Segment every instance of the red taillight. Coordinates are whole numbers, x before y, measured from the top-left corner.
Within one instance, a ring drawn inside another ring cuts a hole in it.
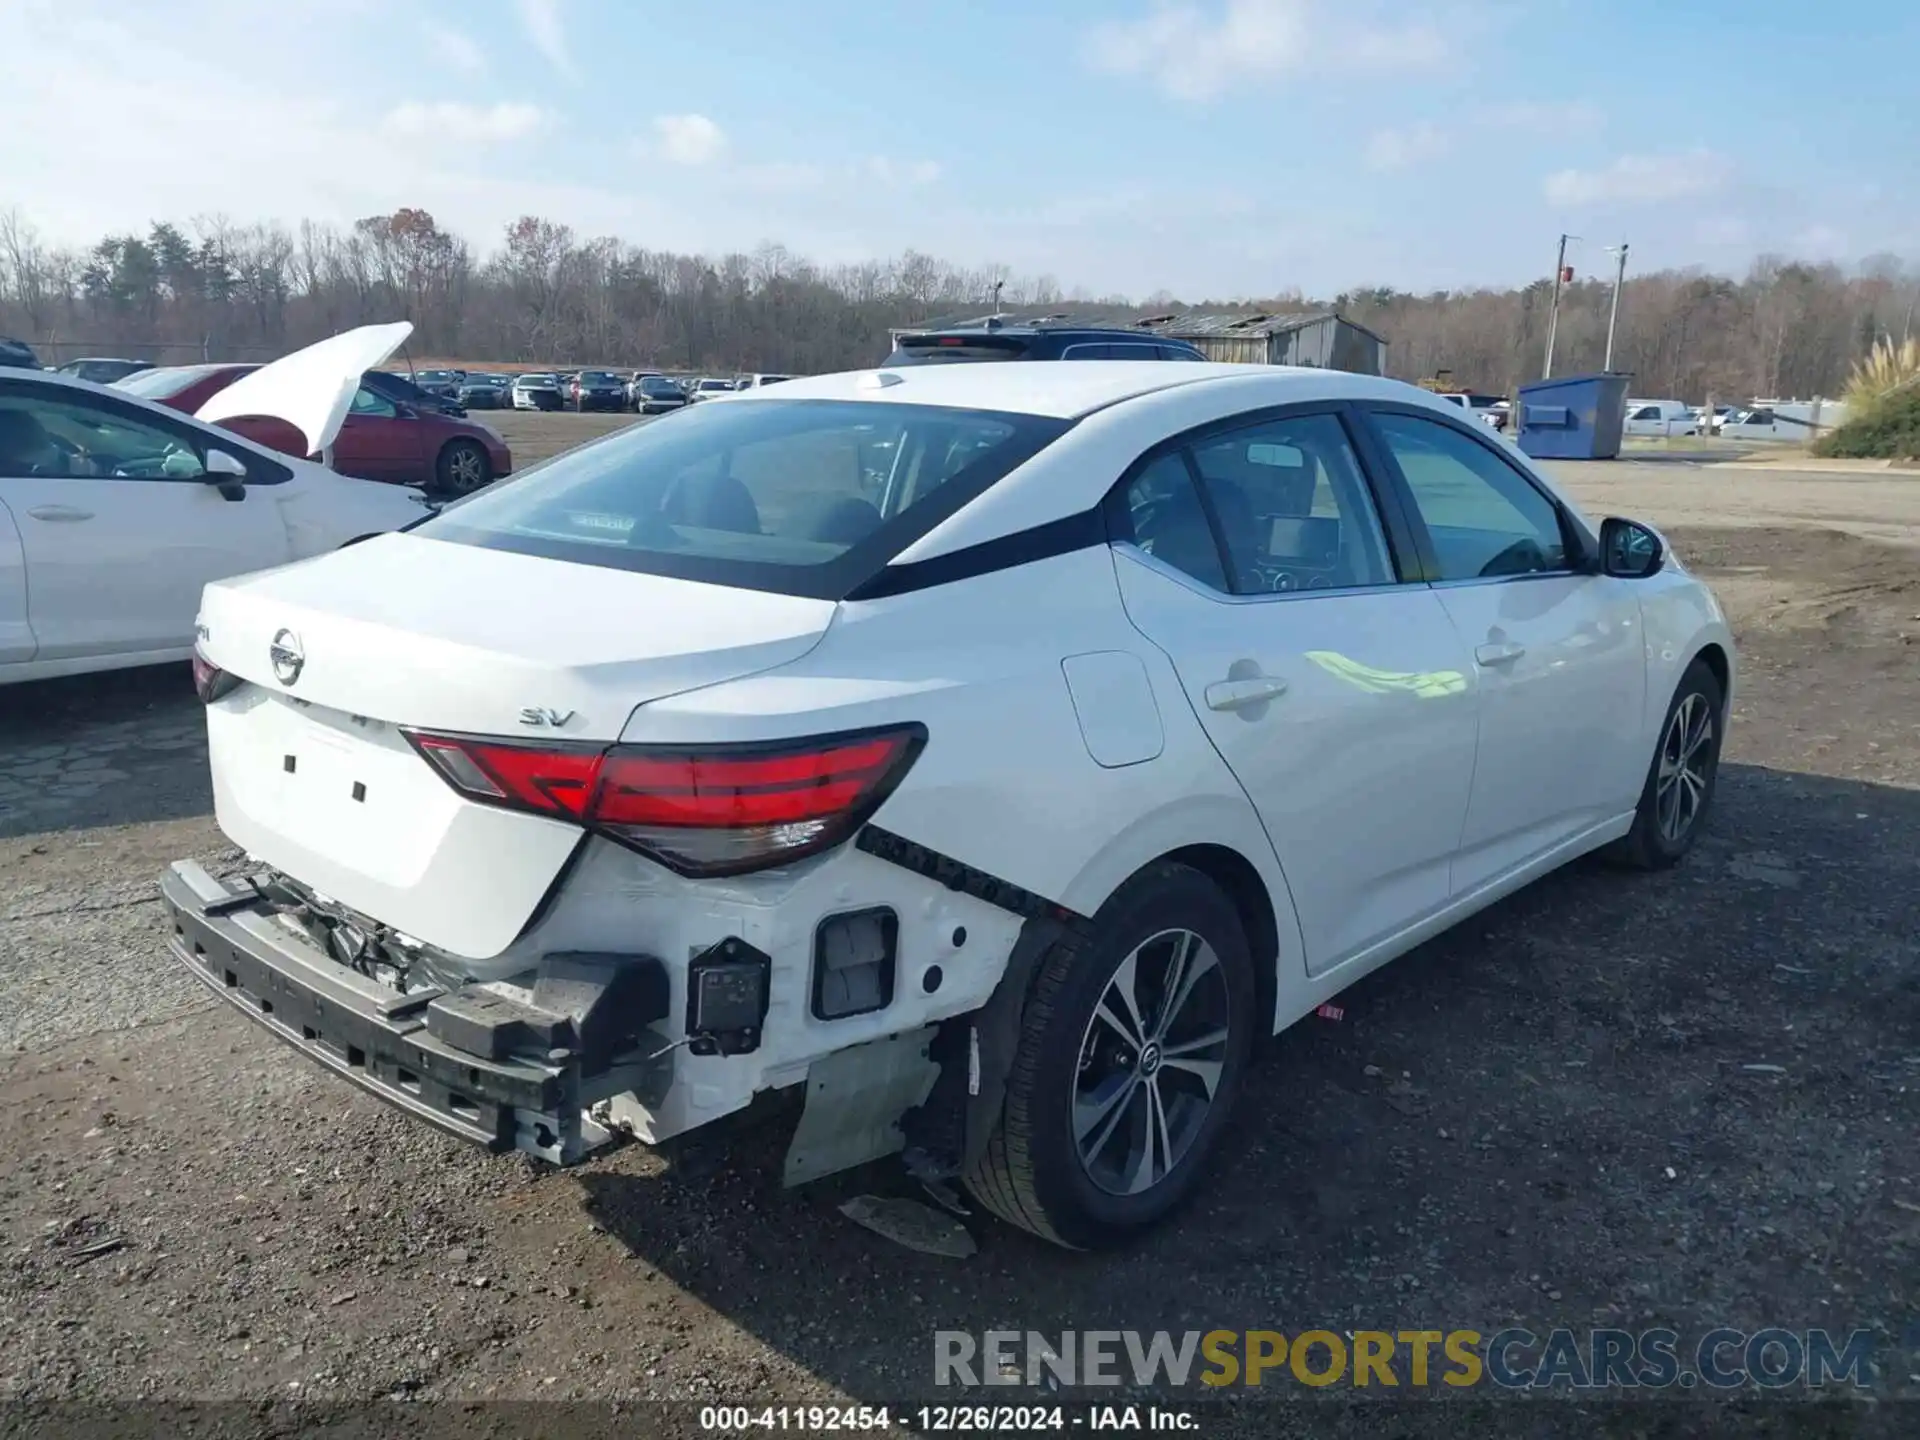
[[[414,746],[455,788],[474,799],[573,820],[583,820],[604,753],[601,749],[534,748],[477,739],[409,734]]]
[[[243,682],[241,678],[215,666],[196,649],[192,656],[192,671],[196,695],[203,704],[211,704],[239,687]]]
[[[458,792],[475,801],[572,821],[645,853],[676,872],[694,877],[738,874],[809,856],[847,840],[898,784],[926,741],[924,728],[916,725],[788,742],[704,747],[616,746],[609,749],[557,746],[541,747],[469,737],[408,732],[410,742]]]

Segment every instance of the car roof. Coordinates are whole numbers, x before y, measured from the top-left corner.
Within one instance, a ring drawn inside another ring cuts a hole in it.
[[[1056,364],[976,363],[907,366],[793,378],[776,387],[743,391],[721,403],[774,404],[810,399],[839,399],[947,406],[1073,419],[1129,399],[1179,387],[1258,379],[1265,404],[1344,397],[1398,398],[1414,388],[1397,381],[1327,369],[1217,363],[1174,365],[1161,361],[1064,361]]]

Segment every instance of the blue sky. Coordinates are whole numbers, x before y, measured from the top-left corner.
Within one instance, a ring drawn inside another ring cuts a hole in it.
[[[1570,256],[1582,272],[1608,266],[1602,245],[1629,240],[1635,269],[1696,265],[1739,272],[1764,250],[1846,262],[1890,250],[1920,261],[1920,120],[1910,89],[1920,50],[1920,5],[1851,0],[1822,8],[1776,0],[1619,0],[1605,7],[1562,0],[933,0],[893,5],[842,0],[200,0],[0,0],[0,92],[10,96],[12,142],[0,154],[0,199],[52,240],[74,242],[159,217],[338,221],[416,204],[486,248],[522,212],[658,248],[719,252],[773,241],[818,260],[848,261],[918,250],[1108,292],[1218,298],[1382,284],[1421,289],[1513,283],[1547,271],[1561,229],[1585,237]],[[33,143],[22,143],[21,115],[43,117]]]

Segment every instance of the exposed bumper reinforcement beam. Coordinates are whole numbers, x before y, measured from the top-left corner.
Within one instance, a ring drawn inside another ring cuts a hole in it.
[[[176,862],[160,880],[172,953],[215,994],[327,1069],[423,1121],[496,1152],[517,1148],[564,1165],[608,1143],[613,1137],[584,1117],[577,1058],[570,1052],[555,1052],[550,1064],[522,1058],[492,1059],[455,1048],[428,1031],[427,1006],[446,992],[428,987],[404,995],[330,959],[303,936],[273,919],[269,902],[246,881],[234,886],[217,879],[194,861]]]

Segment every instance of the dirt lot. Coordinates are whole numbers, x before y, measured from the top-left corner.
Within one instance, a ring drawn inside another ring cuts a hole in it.
[[[509,411],[476,411],[472,417],[492,426],[506,439],[512,452],[516,470],[523,469],[573,446],[634,423],[646,423],[639,417],[629,414]]]
[[[199,720],[184,672],[130,674],[0,694],[0,1398],[693,1397],[778,1402],[930,1396],[933,1330],[1550,1327],[1875,1329],[1887,1384],[1920,1383],[1920,1162],[1914,1098],[1920,1091],[1920,550],[1869,537],[1920,536],[1920,481],[1769,475],[1628,464],[1566,470],[1584,502],[1665,524],[1685,560],[1715,580],[1739,630],[1745,675],[1712,834],[1680,870],[1645,879],[1578,864],[1349,990],[1342,1022],[1307,1020],[1271,1049],[1246,1098],[1244,1132],[1186,1222],[1119,1258],[1072,1257],[976,1218],[979,1255],[960,1263],[893,1248],[835,1213],[850,1191],[905,1189],[885,1168],[788,1193],[773,1179],[779,1138],[755,1132],[701,1142],[671,1157],[632,1147],[565,1174],[475,1154],[357,1095],[209,1000],[163,953],[153,879],[176,856],[235,864],[211,820]],[[505,421],[522,459],[607,422],[545,415]],[[1477,1434],[1477,1424],[1429,1417],[1440,1431]]]

